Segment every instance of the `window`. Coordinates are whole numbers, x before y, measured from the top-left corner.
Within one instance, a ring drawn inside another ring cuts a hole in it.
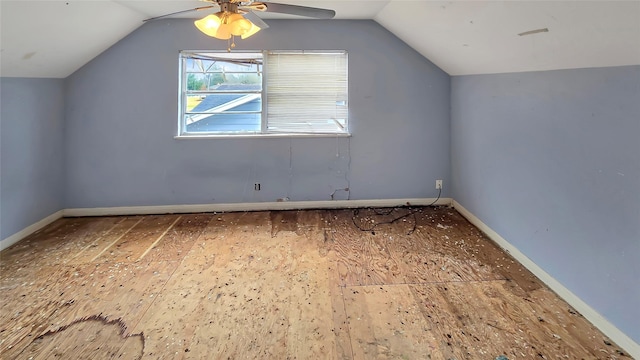
[[[181,52],[181,74],[179,136],[198,136],[281,134],[348,134],[347,52],[341,51],[310,52],[306,51],[226,52],[186,52]]]
[[[262,97],[262,53],[227,53],[223,54],[209,53],[182,53],[182,69],[181,114],[180,134],[202,134],[237,133],[256,133],[261,131]]]

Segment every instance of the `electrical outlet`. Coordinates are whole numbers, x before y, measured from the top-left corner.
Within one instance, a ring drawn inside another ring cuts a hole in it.
[[[254,190],[256,191],[260,191],[261,189],[261,184],[259,183],[255,183],[254,186]]]
[[[443,180],[436,180],[436,189],[442,189],[443,184]]]

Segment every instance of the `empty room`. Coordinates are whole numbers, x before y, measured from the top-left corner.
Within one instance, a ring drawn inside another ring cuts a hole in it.
[[[84,0],[0,1],[0,359],[587,359],[640,359],[640,1],[582,1],[246,0]]]

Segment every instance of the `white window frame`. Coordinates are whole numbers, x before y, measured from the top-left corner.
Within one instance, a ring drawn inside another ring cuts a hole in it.
[[[222,132],[186,132],[186,120],[187,77],[185,57],[195,54],[208,54],[213,56],[227,53],[223,51],[185,51],[180,52],[179,60],[180,64],[179,78],[178,125],[177,139],[212,138],[266,137],[343,137],[350,136],[348,114],[348,51],[340,50],[304,51],[244,51],[238,53],[262,53],[262,88],[261,94],[262,108],[260,126],[260,131]],[[327,55],[340,54],[345,56],[341,59],[344,63],[344,95],[340,95],[344,100],[336,101],[336,106],[343,105],[346,109],[339,114],[345,118],[340,124],[334,120],[340,129],[335,131],[308,131],[304,130],[284,131],[273,131],[268,128],[269,124],[268,104],[269,98],[268,84],[270,75],[267,70],[269,55],[300,54]]]
[[[187,126],[192,123],[187,120],[194,117],[187,115],[188,96],[201,95],[208,96],[216,93],[223,94],[232,94],[236,93],[245,95],[240,98],[205,111],[207,113],[214,113],[227,110],[253,99],[262,97],[263,90],[231,90],[209,89],[202,91],[189,90],[187,87],[189,75],[197,72],[187,71],[187,59],[194,58],[200,58],[204,60],[213,60],[217,58],[231,62],[235,59],[244,59],[250,61],[257,57],[257,55],[263,56],[263,51],[239,52],[235,52],[230,56],[226,56],[228,52],[196,51],[181,51],[180,54],[179,102],[178,137],[206,137],[223,135],[230,136],[235,134],[252,135],[259,134],[262,130],[252,131],[235,131],[223,132],[219,131],[205,132],[204,131],[192,132],[187,132]],[[260,114],[260,119],[263,109],[259,111],[242,111],[237,113],[247,113]],[[228,71],[222,70],[222,74],[240,74],[236,71]],[[260,64],[261,58],[258,62],[257,70],[261,72],[262,65]],[[194,116],[197,117],[201,116],[206,117],[212,116],[203,114]],[[204,73],[210,73],[207,69]],[[250,74],[246,72],[239,73]]]

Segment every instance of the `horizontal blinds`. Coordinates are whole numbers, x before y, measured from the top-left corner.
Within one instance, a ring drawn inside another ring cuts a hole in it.
[[[267,131],[272,132],[307,133],[347,133],[348,101],[347,68],[347,52],[323,53],[298,53],[272,52],[267,54],[265,67],[267,96]]]

